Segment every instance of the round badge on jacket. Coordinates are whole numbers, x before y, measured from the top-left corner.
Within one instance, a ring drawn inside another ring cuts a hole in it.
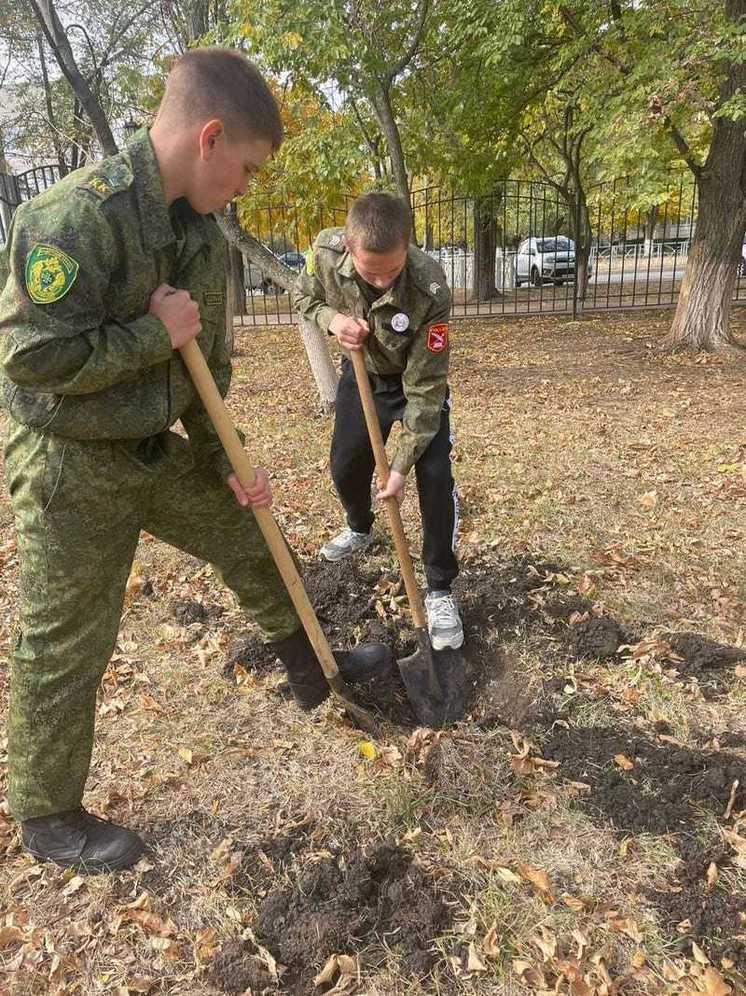
[[[391,320],[391,325],[395,332],[401,333],[407,330],[410,324],[409,317],[404,313],[396,313]]]

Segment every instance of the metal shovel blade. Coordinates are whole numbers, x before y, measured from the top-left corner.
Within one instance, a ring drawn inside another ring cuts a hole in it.
[[[466,704],[466,688],[464,660],[460,651],[448,648],[437,651],[433,650],[426,629],[416,628],[418,646],[412,655],[396,661],[415,716],[420,725],[438,729],[461,718]]]

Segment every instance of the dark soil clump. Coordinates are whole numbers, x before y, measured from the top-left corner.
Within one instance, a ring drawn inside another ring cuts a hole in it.
[[[577,623],[570,627],[570,641],[576,657],[602,660],[610,658],[615,656],[619,647],[625,642],[625,635],[621,628],[615,620],[607,616],[600,616],[587,619]]]
[[[257,956],[252,953],[252,944],[240,941],[227,943],[216,956],[210,967],[209,976],[211,983],[222,992],[229,994],[242,994],[249,990],[257,995],[266,991],[276,992],[273,977],[261,964]]]
[[[732,960],[737,971],[742,974],[746,973],[746,942],[743,938],[743,920],[746,916],[746,896],[729,894],[717,884],[712,888],[708,888],[706,875],[711,863],[720,868],[727,865],[730,857],[727,849],[719,845],[708,849],[704,848],[696,841],[689,839],[679,843],[681,858],[665,888],[649,890],[646,895],[658,910],[669,937],[685,954],[690,954],[692,941],[696,942],[716,965],[724,958]]]
[[[746,762],[736,755],[723,751],[697,750],[656,742],[638,731],[609,727],[572,728],[568,730],[558,727],[543,742],[544,757],[562,762],[559,772],[564,778],[589,784],[592,790],[582,804],[605,817],[618,831],[660,833],[687,832],[692,828],[695,816],[692,804],[721,816],[728,803],[733,782],[738,779],[740,783],[734,802],[736,811],[746,804],[744,781]],[[629,771],[614,760],[621,755],[634,765]]]
[[[192,599],[178,599],[171,602],[170,609],[172,614],[179,624],[186,626],[196,623],[204,624],[220,617],[223,613],[222,607],[218,605],[208,605]]]
[[[732,679],[731,668],[740,661],[746,659],[746,649],[722,644],[695,633],[684,632],[667,634],[665,639],[676,657],[670,663],[683,678],[696,678],[705,697],[712,698],[727,690]]]
[[[308,864],[299,872],[293,885],[273,891],[260,906],[256,934],[279,961],[290,968],[291,992],[300,996],[314,991],[312,979],[332,953],[355,953],[384,945],[397,956],[404,973],[418,977],[428,975],[435,963],[434,940],[451,925],[448,908],[430,879],[412,860],[411,854],[401,847],[384,842],[366,850],[354,851],[346,861],[327,858]]]

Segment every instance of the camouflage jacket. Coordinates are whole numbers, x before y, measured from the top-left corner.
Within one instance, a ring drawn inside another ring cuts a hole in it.
[[[300,315],[326,333],[336,313],[367,318],[370,330],[364,354],[366,366],[371,373],[381,376],[401,375],[406,403],[398,445],[391,463],[393,469],[405,475],[421,456],[438,430],[446,397],[450,346],[448,331],[451,299],[444,272],[436,262],[416,247],[410,247],[405,268],[393,286],[369,305],[363,292],[350,255],[345,249],[342,229],[333,228],[321,231],[306,258],[306,264],[298,279],[295,296],[295,305]]]
[[[69,174],[50,189],[18,207],[11,225],[7,247],[10,273],[0,296],[0,398],[13,419],[29,426],[76,439],[141,439],[166,429],[180,419],[189,436],[198,460],[211,459],[221,474],[227,470],[220,443],[161,321],[147,312],[151,293],[163,282],[188,290],[199,305],[202,329],[197,340],[224,395],[230,383],[230,360],[225,354],[225,244],[214,219],[196,214],[184,199],[166,207],[156,158],[147,131],[141,130],[123,152]]]

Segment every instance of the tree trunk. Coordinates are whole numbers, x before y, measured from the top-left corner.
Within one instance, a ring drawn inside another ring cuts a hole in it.
[[[338,378],[328,347],[327,338],[316,326],[300,319],[299,329],[319,395],[322,411],[326,414],[331,413],[334,408]]]
[[[495,195],[475,198],[473,207],[475,251],[472,278],[472,298],[477,301],[491,300],[502,296],[496,287],[496,257],[498,229],[496,215],[498,206]]]
[[[658,206],[654,205],[648,210],[645,222],[644,237],[644,246],[643,253],[644,257],[649,258],[653,256],[653,252],[655,233],[655,228],[657,223],[658,211]],[[665,229],[662,236],[665,241],[666,234]]]
[[[592,232],[584,191],[580,191],[578,195],[579,202],[575,212],[575,223],[573,227],[575,239],[575,280],[573,302],[573,315],[582,314],[586,301],[589,277],[588,268],[591,248]]]
[[[397,191],[408,204],[410,199],[410,191],[404,156],[399,129],[393,113],[390,94],[390,90],[381,85],[371,100],[381,132],[384,138],[391,165],[392,172]]]
[[[78,68],[64,28],[56,12],[52,0],[30,0],[31,6],[58,63],[60,69],[80,101],[96,133],[105,155],[115,154],[118,149],[102,107]]]
[[[672,326],[665,345],[675,351],[727,352],[736,348],[729,326],[733,294],[746,224],[746,134],[741,117],[735,120],[722,116],[715,116],[710,148],[704,165],[698,168],[690,155],[687,159],[697,178],[699,199],[698,216]],[[720,90],[718,103],[721,108],[732,98],[746,92],[746,62],[730,62]],[[735,27],[746,15],[746,0],[725,0],[726,15]]]
[[[244,284],[244,276],[243,257],[241,252],[236,246],[229,246],[229,267],[232,309],[234,315],[246,315],[246,300]]]
[[[238,248],[252,264],[256,265],[275,283],[291,293],[295,283],[296,276],[295,272],[283,264],[257,240],[242,229],[235,217],[229,214],[219,214],[215,217],[229,245]],[[332,409],[336,392],[337,375],[331,359],[326,336],[315,327],[305,324],[300,330],[310,367],[318,389],[322,409],[327,412]]]
[[[739,179],[733,176],[734,171],[731,167],[726,175],[700,175],[698,217],[672,326],[665,345],[675,351],[726,352],[735,346],[729,327],[732,299],[746,223],[746,205]]]

